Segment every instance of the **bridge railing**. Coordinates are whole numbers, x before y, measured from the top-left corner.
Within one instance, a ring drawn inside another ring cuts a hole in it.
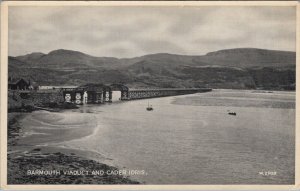
[[[207,88],[165,88],[161,89],[131,89],[128,91],[129,99],[141,99],[158,97],[173,96],[180,95],[197,93],[211,91],[211,89]]]
[[[129,91],[159,91],[157,90],[162,91],[166,91],[171,90],[169,91],[180,90],[186,91],[191,90],[204,90],[211,91],[211,88],[165,88],[149,89],[146,88],[142,89],[131,89],[130,87]]]

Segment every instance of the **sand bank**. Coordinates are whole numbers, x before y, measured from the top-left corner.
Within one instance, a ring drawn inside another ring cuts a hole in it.
[[[88,151],[77,150],[57,147],[45,144],[41,145],[42,142],[47,142],[51,137],[56,141],[63,139],[63,135],[67,133],[67,140],[81,136],[87,136],[93,132],[93,128],[87,124],[84,132],[76,128],[76,124],[72,124],[68,123],[68,118],[61,118],[51,115],[61,126],[64,133],[59,133],[59,125],[51,125],[51,121],[43,120],[39,121],[34,119],[47,119],[47,112],[41,114],[40,111],[34,114],[18,113],[8,113],[8,184],[138,184],[138,182],[130,179],[127,175],[111,172],[118,172],[117,168],[101,163],[91,159],[96,157],[101,160],[99,154]],[[30,123],[30,128],[24,128],[24,123]]]

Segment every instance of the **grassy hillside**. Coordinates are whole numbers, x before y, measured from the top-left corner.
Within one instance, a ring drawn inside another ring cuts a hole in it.
[[[253,89],[257,88],[268,89],[293,89],[295,85],[295,61],[296,57],[295,52],[278,51],[257,49],[243,48],[245,49],[233,49],[216,51],[202,56],[194,56],[178,55],[163,53],[147,55],[139,57],[122,59],[107,57],[95,57],[80,52],[67,50],[56,50],[47,54],[39,53],[33,53],[28,55],[15,57],[9,57],[9,76],[29,78],[42,85],[79,85],[87,83],[124,83],[132,87],[201,87],[224,88],[238,88]]]

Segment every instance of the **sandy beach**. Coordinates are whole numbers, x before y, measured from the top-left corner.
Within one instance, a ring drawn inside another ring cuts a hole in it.
[[[88,151],[79,150],[38,144],[42,140],[47,142],[49,138],[46,138],[45,134],[36,132],[33,135],[32,129],[26,129],[21,121],[33,113],[8,113],[8,184],[138,184],[139,182],[131,180],[126,174],[120,173],[118,169],[112,166],[107,165],[91,159],[92,158],[104,159],[98,154]],[[77,138],[80,136],[85,136],[92,133],[92,127],[84,129],[86,131],[73,131],[73,129],[65,129],[63,133],[56,130],[51,132],[57,132],[51,136],[47,136],[53,138],[52,143],[62,138],[61,136],[72,134],[72,138]],[[30,140],[36,140],[29,143],[27,138],[29,134]],[[66,136],[66,140],[71,139],[71,137]],[[49,133],[51,130],[44,129]],[[48,115],[43,114],[45,118]],[[33,123],[31,127],[35,127]],[[77,132],[74,134],[70,133],[72,132]],[[40,120],[44,122],[47,120]]]

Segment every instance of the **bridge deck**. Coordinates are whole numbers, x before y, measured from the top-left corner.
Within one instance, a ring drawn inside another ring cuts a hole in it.
[[[165,88],[163,89],[129,89],[128,94],[128,100],[138,99],[142,99],[158,97],[174,96],[178,95],[191,94],[211,91],[211,89],[207,88]]]
[[[184,91],[197,90],[210,91],[213,89],[209,88],[162,88],[152,89],[148,89],[144,88],[146,89],[129,89],[129,91],[178,91],[176,90]]]
[[[127,100],[142,99],[158,97],[174,96],[179,95],[198,93],[212,91],[208,88],[160,88],[158,89],[121,89],[121,96],[120,100]],[[90,103],[98,103],[111,102],[112,100],[113,89],[102,89],[102,91],[96,90],[92,91],[84,88],[62,88],[63,95],[65,102],[73,102],[77,104]]]

